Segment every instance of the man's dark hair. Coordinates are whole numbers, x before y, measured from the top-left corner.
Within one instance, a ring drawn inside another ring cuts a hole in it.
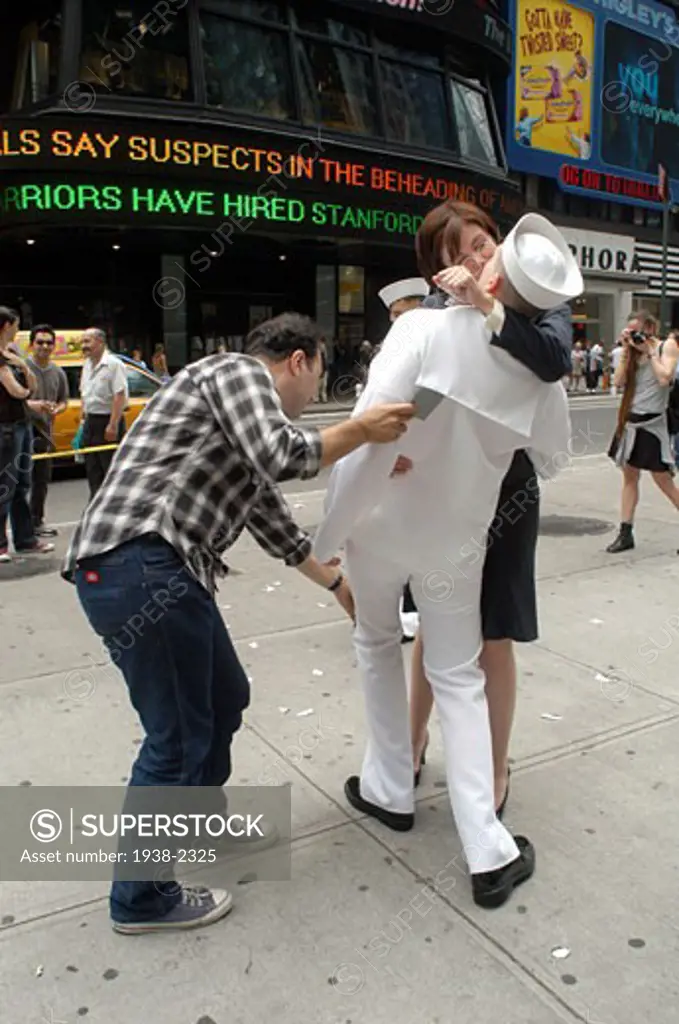
[[[321,335],[319,326],[310,318],[293,312],[287,312],[264,322],[252,330],[246,338],[244,352],[251,356],[262,356],[274,362],[278,362],[288,358],[293,352],[299,350],[303,351],[308,360],[312,361],[318,353]]]
[[[18,312],[12,308],[3,306],[0,306],[0,330],[7,324],[12,324],[20,320],[20,316]]]
[[[45,323],[46,324],[40,324],[32,328],[30,332],[30,344],[34,343],[35,339],[38,334],[49,334],[54,342],[56,339],[55,329],[50,325]]]

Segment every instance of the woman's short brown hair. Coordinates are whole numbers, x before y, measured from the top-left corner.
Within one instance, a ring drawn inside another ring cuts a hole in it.
[[[493,219],[481,209],[473,204],[456,200],[448,200],[433,209],[429,212],[418,230],[415,242],[417,261],[420,272],[430,285],[434,276],[446,266],[442,254],[444,247],[454,262],[458,257],[460,250],[460,239],[463,226],[467,224],[474,224],[493,238],[496,242],[500,242],[500,231]]]

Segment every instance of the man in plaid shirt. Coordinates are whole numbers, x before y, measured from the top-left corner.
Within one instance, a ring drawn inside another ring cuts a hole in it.
[[[249,701],[249,684],[214,599],[217,576],[226,574],[220,557],[246,528],[271,555],[332,592],[347,614],[353,617],[353,597],[341,572],[314,559],[309,536],[297,526],[278,485],[289,478],[307,479],[366,442],[385,443],[400,438],[415,409],[410,405],[383,406],[322,431],[298,428],[291,423],[317,393],[322,366],[317,329],[312,321],[296,314],[284,314],[259,326],[247,337],[246,355],[218,354],[189,365],[158,393],[120,445],[102,486],[76,527],[62,574],[76,584],[83,610],[123,674],[146,735],[131,774],[130,785],[222,787],[231,773],[230,746]],[[126,934],[205,925],[222,918],[231,909],[231,896],[224,890],[178,887],[175,882],[113,881],[110,905],[114,929]]]

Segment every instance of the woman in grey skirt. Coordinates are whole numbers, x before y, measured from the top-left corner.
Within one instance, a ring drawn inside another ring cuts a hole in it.
[[[656,337],[657,323],[652,315],[642,310],[631,314],[622,336],[623,353],[614,378],[615,386],[623,390],[616,431],[608,453],[623,471],[620,530],[617,537],[607,549],[608,553],[619,553],[634,548],[633,521],[639,498],[640,473],[646,470],[663,493],[679,511],[679,490],[673,481],[674,457],[669,433],[667,412],[679,355],[679,349],[674,332],[662,343]]]

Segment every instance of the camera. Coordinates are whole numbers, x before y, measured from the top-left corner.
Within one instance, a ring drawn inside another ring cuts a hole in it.
[[[649,335],[644,332],[640,331],[632,331],[630,334],[630,340],[636,345],[642,345],[649,339]]]

